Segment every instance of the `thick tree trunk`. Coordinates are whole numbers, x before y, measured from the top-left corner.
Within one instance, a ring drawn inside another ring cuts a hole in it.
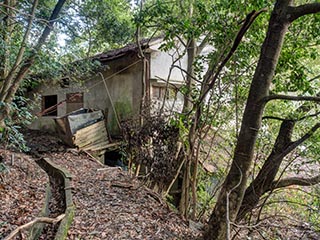
[[[291,137],[295,122],[290,120],[286,120],[282,122],[277,139],[275,143],[272,151],[260,170],[257,176],[254,180],[246,190],[239,212],[237,216],[237,222],[239,221],[258,204],[260,199],[262,195],[272,188],[272,185],[281,164],[284,158],[288,154],[284,154],[286,149],[290,146],[291,142]]]
[[[262,116],[265,104],[263,98],[269,95],[269,89],[279,57],[285,34],[289,25],[286,14],[288,7],[292,4],[292,0],[283,0],[276,3],[270,19],[266,38],[262,46],[260,57],[251,85],[248,99],[243,117],[241,129],[237,143],[231,168],[226,178],[218,198],[218,201],[210,218],[207,230],[204,236],[207,239],[226,239],[230,238],[230,231],[231,223],[235,221],[245,192],[248,175],[248,172],[252,164],[254,148],[258,132],[260,128]]]

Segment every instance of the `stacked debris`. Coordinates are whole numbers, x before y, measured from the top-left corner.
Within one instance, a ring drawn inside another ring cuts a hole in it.
[[[70,113],[62,117],[56,118],[55,121],[57,127],[57,131],[59,136],[64,142],[70,146],[74,147],[75,146],[82,150],[87,151],[100,151],[105,149],[109,147],[110,143],[108,133],[105,124],[105,119],[102,111],[100,110],[96,111],[88,109],[80,109]]]

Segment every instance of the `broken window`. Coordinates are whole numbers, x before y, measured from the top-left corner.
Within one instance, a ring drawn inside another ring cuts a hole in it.
[[[41,116],[57,116],[57,102],[58,98],[57,95],[49,95],[47,96],[42,96],[42,109],[43,115]]]
[[[67,113],[69,113],[73,111],[77,110],[81,108],[83,108],[83,93],[78,92],[76,93],[70,93],[66,95],[66,109]]]

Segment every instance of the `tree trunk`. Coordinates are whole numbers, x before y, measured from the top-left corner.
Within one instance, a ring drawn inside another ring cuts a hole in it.
[[[236,218],[245,192],[248,175],[249,170],[252,164],[255,143],[260,126],[263,112],[265,104],[263,98],[269,95],[269,89],[279,57],[285,34],[289,25],[286,14],[288,7],[292,4],[292,0],[281,0],[276,3],[270,19],[266,38],[262,46],[260,57],[250,88],[249,94],[244,113],[240,132],[237,143],[231,168],[227,176],[223,185],[213,212],[209,220],[208,227],[204,235],[205,239],[226,239],[230,238],[230,232],[231,224]]]
[[[193,66],[195,59],[197,55],[196,54],[197,48],[196,44],[195,39],[190,39],[188,40],[187,53],[187,70],[186,83],[186,87],[188,90],[188,91],[184,96],[184,103],[182,112],[184,113],[188,113],[191,109],[192,108],[191,95],[192,90],[194,86],[194,66]]]
[[[264,193],[271,189],[274,180],[281,164],[284,158],[287,154],[283,154],[288,147],[291,143],[291,137],[295,122],[290,120],[284,120],[281,125],[278,136],[275,143],[272,151],[260,170],[257,176],[254,180],[246,190],[239,212],[237,216],[237,223],[249,212],[258,204],[261,197]]]
[[[0,101],[2,101],[8,104],[11,102],[21,82],[24,78],[28,72],[30,68],[34,63],[36,57],[39,52],[47,39],[51,31],[52,31],[53,25],[57,18],[66,0],[59,0],[55,6],[50,17],[49,22],[44,29],[34,49],[29,57],[24,61],[22,62],[18,59],[22,59],[24,50],[20,51],[25,48],[22,45],[17,57],[18,64],[12,68],[9,74],[4,81],[3,85],[1,87],[0,97]],[[3,122],[9,113],[8,107],[0,106],[0,126],[4,126]],[[33,14],[31,14],[31,15],[23,42],[23,44],[28,36],[28,33],[33,20]],[[34,1],[33,8],[33,13],[36,7],[37,1]]]
[[[183,180],[181,197],[179,207],[180,212],[184,217],[188,218],[188,213],[190,198],[190,185],[191,187],[190,176],[192,179],[191,173],[191,169],[193,158],[193,149],[195,138],[196,133],[196,129],[192,127],[189,132],[189,137],[188,141],[189,143],[189,147],[187,147],[185,166],[183,169]],[[186,114],[190,112],[192,108],[191,95],[192,89],[194,85],[194,68],[193,64],[195,60],[197,47],[194,39],[188,39],[187,44],[187,60],[188,58],[187,69],[186,85],[188,92],[184,96],[184,103],[182,112]],[[190,15],[192,12],[190,9]]]
[[[10,51],[9,45],[11,40],[11,36],[15,25],[14,20],[15,14],[13,9],[11,8],[14,8],[16,4],[16,0],[5,0],[4,3],[5,6],[3,10],[6,16],[4,17],[3,22],[1,28],[1,38],[5,47],[4,52],[0,57],[0,82],[4,80],[7,76],[8,74]]]

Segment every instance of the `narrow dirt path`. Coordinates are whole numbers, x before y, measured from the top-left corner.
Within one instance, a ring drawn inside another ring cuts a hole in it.
[[[37,133],[27,134],[27,139],[32,151],[43,157],[47,157],[52,161],[67,169],[73,175],[72,184],[73,201],[76,207],[74,220],[68,233],[68,239],[75,240],[86,239],[108,239],[112,240],[123,239],[195,239],[199,233],[193,231],[188,227],[187,222],[171,211],[163,201],[154,193],[145,187],[136,179],[131,177],[128,173],[117,168],[102,166],[84,154],[79,154],[76,150],[71,150],[60,144],[58,140],[51,136],[43,135]],[[41,190],[43,193],[45,184],[42,172],[39,178],[33,181],[34,186],[42,185]],[[31,220],[36,217],[39,211],[39,206],[32,215],[28,214],[27,220]],[[7,229],[13,229],[18,225],[28,221],[22,221],[14,225],[8,224]],[[15,206],[18,210],[21,206],[18,202]],[[39,169],[35,168],[32,172],[36,173]],[[6,205],[0,210],[5,212]],[[39,204],[38,200],[33,206]],[[20,181],[14,184],[20,184]],[[15,218],[14,215],[9,218]],[[10,178],[11,174],[6,177]]]
[[[130,177],[128,173],[119,169],[100,165],[94,161],[83,155],[75,155],[69,152],[64,153],[55,153],[47,155],[51,160],[60,165],[65,167],[73,176],[73,200],[76,206],[76,214],[72,225],[68,235],[70,239],[195,239],[195,234],[188,227],[186,223],[177,215],[169,210],[157,195],[143,186],[134,178]]]

